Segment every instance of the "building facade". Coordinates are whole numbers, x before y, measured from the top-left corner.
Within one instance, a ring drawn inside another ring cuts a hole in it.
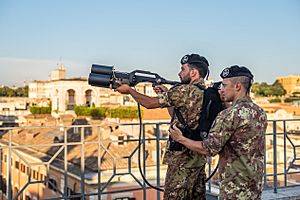
[[[51,80],[47,81],[34,81],[29,84],[29,100],[34,101],[40,99],[50,99],[52,107],[52,112],[60,113],[64,113],[69,110],[73,110],[75,105],[86,106],[94,106],[98,107],[103,106],[136,106],[136,103],[133,98],[129,95],[122,95],[108,88],[95,87],[88,84],[87,78],[69,78],[69,79],[65,77],[65,69],[63,65],[59,65],[59,69],[52,71],[51,76]],[[154,96],[156,95],[152,88],[152,85],[149,83],[143,83],[136,86],[137,91],[138,91],[149,96]]]
[[[290,75],[288,76],[282,77],[278,77],[276,80],[280,83],[281,83],[283,87],[287,92],[287,94],[292,94],[294,92],[300,92],[300,75]]]

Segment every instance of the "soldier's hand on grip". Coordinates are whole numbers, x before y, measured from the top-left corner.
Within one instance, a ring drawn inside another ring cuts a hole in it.
[[[125,84],[121,82],[117,81],[116,83],[120,85],[120,86],[115,89],[114,91],[118,92],[122,94],[130,94],[130,92],[129,92],[131,88],[128,84]]]
[[[168,88],[166,86],[162,85],[157,85],[153,87],[153,91],[154,90],[156,94],[162,93],[168,91]]]
[[[185,136],[183,136],[181,131],[177,126],[173,125],[171,126],[170,127],[169,132],[172,139],[178,142],[180,142],[180,140]]]

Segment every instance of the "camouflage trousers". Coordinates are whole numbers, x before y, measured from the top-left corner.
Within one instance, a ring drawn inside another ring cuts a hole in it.
[[[222,182],[221,180],[220,189],[220,200],[230,200],[234,199],[243,200],[259,200],[261,199],[262,191],[262,181],[258,182],[254,180],[241,181],[234,181],[236,182],[231,181],[227,181],[226,180],[226,184],[225,184],[221,183],[225,181],[224,179]]]
[[[201,168],[203,169],[197,168],[186,168],[174,165],[169,165],[167,170],[165,182],[165,185],[164,200],[205,200],[205,190],[206,192],[205,183],[206,176],[205,171],[205,167]]]

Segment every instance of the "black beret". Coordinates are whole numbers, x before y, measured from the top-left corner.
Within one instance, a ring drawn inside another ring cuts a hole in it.
[[[252,80],[254,76],[252,74],[249,69],[243,66],[233,65],[233,66],[226,68],[222,71],[220,75],[222,79],[228,78],[241,76],[245,76],[251,79]]]
[[[188,54],[184,56],[183,56],[180,62],[182,65],[187,63],[190,64],[199,64],[200,66],[207,67],[209,66],[209,64],[206,58],[197,54]]]

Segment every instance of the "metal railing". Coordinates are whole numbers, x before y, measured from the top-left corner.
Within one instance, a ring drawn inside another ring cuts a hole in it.
[[[92,125],[58,126],[52,127],[41,126],[35,127],[12,127],[0,129],[0,142],[1,162],[0,171],[2,175],[1,180],[2,199],[19,199],[23,196],[34,194],[37,199],[104,199],[109,198],[120,199],[129,194],[128,199],[139,193],[141,199],[147,199],[148,195],[155,193],[155,199],[161,199],[162,192],[154,190],[147,186],[139,174],[137,160],[138,148],[141,148],[141,167],[144,175],[154,186],[163,187],[166,166],[161,163],[167,138],[168,122],[164,123],[142,123],[141,144],[138,143],[139,123],[124,124]],[[266,134],[264,169],[264,189],[273,189],[275,194],[278,188],[296,186],[300,185],[300,167],[297,163],[300,159],[297,149],[300,145],[300,132],[294,131],[300,128],[300,119],[296,120],[272,120],[268,122],[270,126]],[[218,179],[208,181],[208,192],[218,194]],[[216,163],[209,159],[207,170],[209,175]],[[42,188],[37,192],[31,188],[32,184]],[[39,137],[47,137],[52,138],[43,140]],[[128,150],[128,156],[121,153]],[[122,193],[127,195],[122,197]]]
[[[272,127],[270,131],[266,133],[266,143],[265,150],[264,167],[265,171],[264,176],[264,189],[273,189],[273,192],[276,193],[278,188],[282,188],[298,186],[300,185],[300,152],[298,153],[300,145],[300,119],[290,119],[288,120],[271,120],[268,122],[270,127]]]

